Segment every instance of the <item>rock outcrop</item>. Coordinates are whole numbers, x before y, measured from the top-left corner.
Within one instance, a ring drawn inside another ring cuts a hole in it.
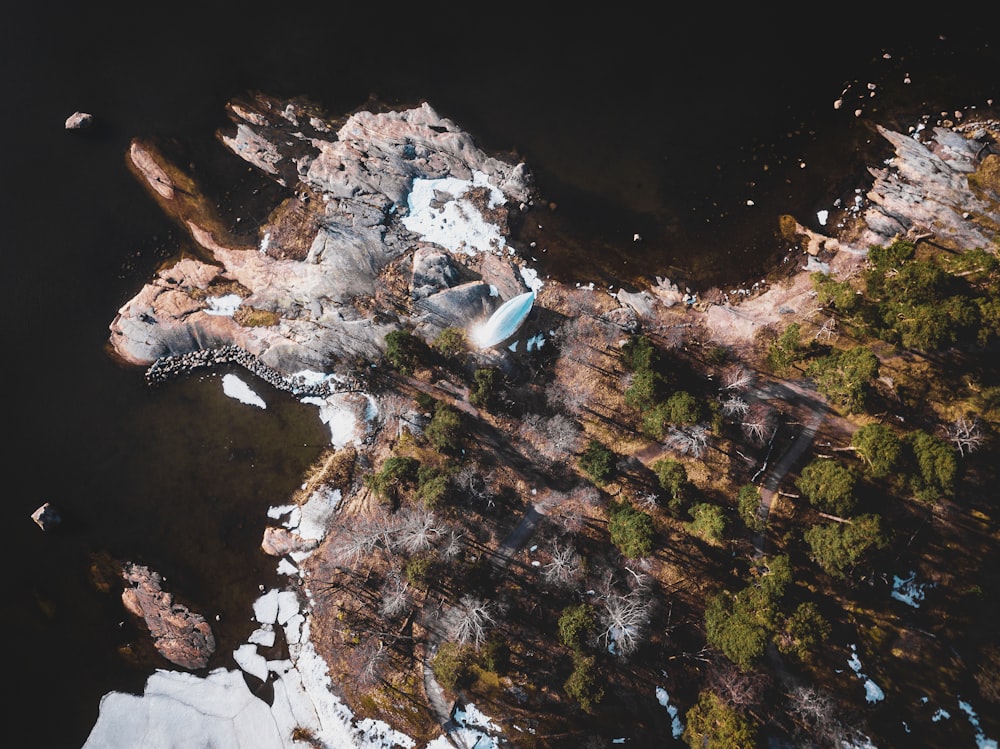
[[[201,615],[191,611],[185,606],[174,601],[173,596],[162,588],[163,579],[158,573],[140,565],[125,563],[122,569],[122,575],[127,585],[122,594],[122,601],[128,611],[145,622],[157,650],[164,658],[181,667],[193,670],[204,668],[215,650],[215,640],[211,627]]]
[[[859,241],[864,249],[873,244],[886,245],[898,236],[924,236],[947,248],[959,251],[976,248],[990,248],[1000,233],[1000,184],[994,180],[1000,161],[1000,123],[985,122],[966,126],[961,130],[934,126],[929,135],[923,131],[914,136],[895,132],[879,126],[877,131],[892,144],[895,154],[884,168],[869,168],[875,180],[866,196],[870,202],[863,212],[864,230]],[[977,173],[994,175],[993,179],[974,179]]]
[[[380,358],[385,334],[408,322],[429,337],[445,327],[487,315],[510,296],[525,291],[516,271],[519,260],[503,240],[532,199],[532,180],[523,163],[509,163],[487,155],[453,123],[425,104],[405,111],[359,111],[338,125],[304,102],[283,102],[260,95],[228,106],[235,132],[218,136],[227,147],[292,192],[259,229],[259,244],[248,248],[231,239],[212,216],[195,185],[149,143],[134,142],[129,155],[132,167],[146,182],[153,197],[187,229],[206,257],[183,259],[164,269],[118,312],[110,327],[112,352],[127,363],[148,366],[159,359],[222,346],[239,346],[285,377],[304,370],[330,372],[338,362]],[[474,211],[501,230],[486,249],[472,251],[464,238],[456,247],[441,246],[406,226],[416,182],[433,188],[432,206],[447,224],[446,212],[453,209],[465,216]],[[221,313],[215,304],[221,297],[236,294],[239,304],[234,314]]]

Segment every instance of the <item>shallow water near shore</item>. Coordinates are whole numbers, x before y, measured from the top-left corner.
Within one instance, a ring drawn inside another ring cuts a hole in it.
[[[80,747],[96,719],[101,696],[111,690],[140,691],[151,669],[171,667],[148,648],[116,598],[97,586],[92,567],[104,555],[144,563],[165,575],[168,587],[211,621],[219,646],[210,667],[232,666],[231,650],[251,632],[250,605],[262,586],[278,584],[275,561],[259,551],[267,507],[285,502],[329,437],[314,408],[254,380],[267,409],[244,405],[222,393],[222,370],[147,387],[140,371],[114,363],[104,348],[113,314],[184,241],[125,167],[130,138],[158,136],[176,142],[233,223],[254,222],[278,195],[215,140],[227,100],[248,90],[313,97],[335,115],[355,110],[373,93],[392,105],[428,101],[490,150],[517,153],[535,174],[543,197],[555,210],[539,206],[527,216],[539,272],[569,282],[640,285],[660,274],[700,287],[749,281],[768,270],[785,251],[774,239],[777,215],[788,212],[815,229],[815,212],[851,195],[868,164],[886,153],[872,131],[872,122],[905,126],[921,115],[985,105],[997,92],[997,54],[987,29],[945,41],[931,28],[915,34],[826,30],[808,41],[795,25],[751,18],[731,31],[692,15],[664,29],[627,13],[601,22],[538,12],[465,28],[455,19],[429,19],[419,32],[405,13],[373,19],[240,17],[206,7],[188,17],[160,7],[151,20],[75,7],[50,16],[27,7],[0,47],[9,82],[3,202],[7,219],[8,362],[4,373],[12,482],[7,501],[11,599],[4,625],[18,692],[12,712],[29,725],[36,747]],[[64,512],[63,528],[43,534],[29,514],[47,500]],[[93,112],[99,121],[92,132],[66,133],[62,122],[77,109]],[[832,107],[848,84],[845,109]]]

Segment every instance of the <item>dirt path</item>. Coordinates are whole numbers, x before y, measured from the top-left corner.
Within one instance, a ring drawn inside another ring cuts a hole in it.
[[[821,426],[828,421],[837,433],[848,439],[857,426],[835,413],[824,397],[804,381],[782,380],[761,382],[755,389],[759,398],[769,400],[780,400],[796,415],[798,430],[792,439],[792,443],[779,458],[767,470],[761,486],[761,500],[758,513],[765,529],[755,534],[754,543],[757,554],[764,555],[766,551],[766,523],[778,494],[778,488],[786,475],[813,443]]]

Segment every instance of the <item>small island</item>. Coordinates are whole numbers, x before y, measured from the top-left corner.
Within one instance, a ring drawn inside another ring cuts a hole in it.
[[[203,366],[244,370],[315,405],[331,424],[331,442],[277,521],[325,508],[321,538],[262,519],[263,549],[286,564],[333,691],[357,720],[389,726],[396,745],[426,746],[459,733],[470,705],[489,718],[483,740],[524,747],[668,746],[819,746],[902,746],[913,732],[930,748],[999,737],[1000,642],[997,635],[998,562],[995,441],[1000,423],[1000,260],[1000,123],[986,119],[922,126],[907,134],[878,129],[896,152],[856,204],[838,209],[825,236],[787,214],[774,219],[789,262],[745,288],[690,291],[669,277],[615,292],[541,276],[528,250],[553,206],[538,194],[528,165],[509,155],[490,155],[427,103],[398,111],[372,102],[348,115],[333,118],[309,102],[252,94],[227,106],[232,123],[219,142],[274,181],[273,203],[260,221],[227,222],[160,143],[135,140],[128,165],[188,235],[183,251],[123,306],[109,328],[111,354],[159,384]],[[327,746],[318,725],[297,725],[286,745]]]

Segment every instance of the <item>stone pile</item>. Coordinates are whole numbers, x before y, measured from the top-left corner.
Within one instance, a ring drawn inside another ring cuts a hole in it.
[[[202,349],[175,356],[163,357],[157,360],[146,370],[145,377],[147,383],[152,385],[165,382],[175,377],[188,374],[194,370],[229,364],[238,364],[254,375],[277,389],[292,393],[297,396],[312,396],[324,398],[336,393],[359,391],[363,389],[353,378],[342,382],[332,382],[327,380],[317,383],[307,383],[300,377],[286,377],[266,365],[248,351],[236,345],[229,345],[211,349]]]

